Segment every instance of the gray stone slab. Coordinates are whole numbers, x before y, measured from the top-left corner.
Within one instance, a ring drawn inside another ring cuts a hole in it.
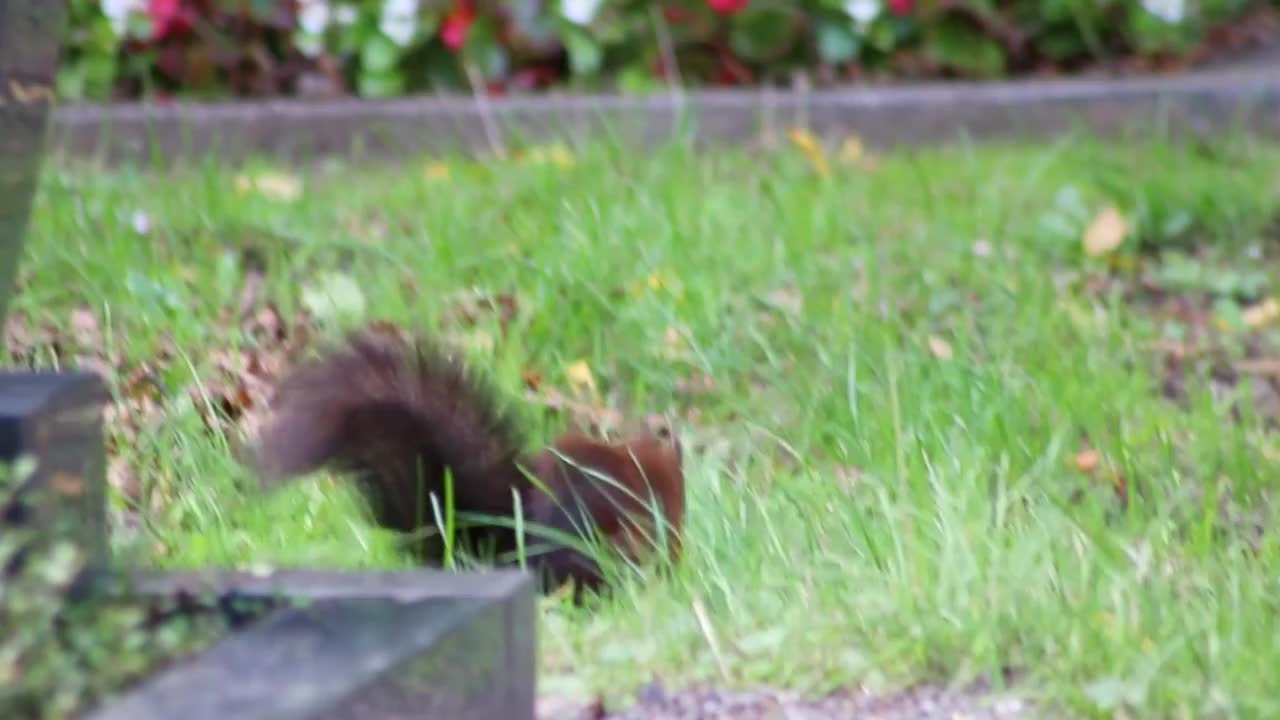
[[[109,559],[105,512],[105,452],[102,440],[102,410],[109,397],[99,377],[93,374],[70,372],[0,372],[0,462],[10,463],[25,455],[36,461],[35,473],[2,511],[10,522],[43,527],[61,536],[69,536],[88,551],[91,565],[102,568]],[[74,516],[75,522],[63,521],[68,514]]]
[[[50,0],[0,0],[0,329],[4,325],[7,303],[23,246],[24,235],[41,160],[44,136],[53,94],[52,88],[58,60],[58,42],[64,23],[64,3]]]
[[[871,148],[944,143],[966,138],[977,141],[1042,138],[1080,128],[1104,135],[1165,129],[1172,134],[1209,134],[1237,128],[1280,138],[1280,64],[1262,61],[1172,77],[929,84],[816,91],[725,90],[640,96],[555,94],[477,101],[464,97],[420,97],[380,101],[288,99],[238,103],[187,102],[65,106],[55,112],[51,141],[62,152],[94,156],[107,162],[173,160],[214,152],[227,159],[259,153],[294,161],[323,156],[352,156],[398,159],[424,152],[489,152],[496,142],[566,140],[601,134],[644,149],[686,127],[703,144],[750,143],[799,123],[826,137],[856,132]],[[678,123],[683,108],[688,124]]]
[[[535,588],[531,574],[512,572],[455,574],[437,571],[403,572],[336,572],[289,570],[266,574],[205,571],[140,575],[118,589],[147,599],[195,597],[250,606],[279,599],[306,601],[298,606],[285,605],[192,657],[180,661],[87,715],[85,720],[218,720],[231,717],[247,720],[399,720],[404,719],[533,720],[535,697]]]

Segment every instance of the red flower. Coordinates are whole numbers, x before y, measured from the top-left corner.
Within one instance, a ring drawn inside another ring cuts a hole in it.
[[[153,30],[152,34],[154,39],[161,39],[173,34],[183,32],[190,29],[190,23],[183,8],[181,0],[148,0],[148,13],[151,20]]]
[[[475,11],[470,2],[461,2],[452,9],[444,19],[441,26],[440,35],[442,40],[446,46],[455,51],[461,48],[465,42],[468,31],[475,19]]]
[[[888,0],[889,9],[894,14],[900,16],[907,16],[912,12],[914,3],[913,0]]]
[[[736,14],[744,9],[750,4],[750,0],[707,0],[708,6],[716,12],[722,15],[731,15]]]
[[[668,23],[675,25],[684,24],[688,19],[689,14],[687,10],[679,7],[668,6],[664,6],[662,11],[665,19]]]

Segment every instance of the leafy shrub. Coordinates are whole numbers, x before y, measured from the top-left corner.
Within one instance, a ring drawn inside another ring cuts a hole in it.
[[[177,613],[156,603],[98,596],[90,592],[84,574],[89,558],[84,546],[74,541],[80,517],[74,512],[47,509],[65,507],[71,503],[43,486],[27,484],[35,465],[25,458],[16,464],[0,463],[0,628],[0,717],[46,719],[74,717],[169,662],[208,646],[228,631],[228,623],[217,613],[198,607]],[[47,518],[41,525],[29,522],[37,514]]]
[[[1169,61],[1188,58],[1213,37],[1214,29],[1272,4],[1255,0],[685,0],[513,0],[507,3],[472,0],[71,0],[59,90],[67,98],[136,97],[142,95],[253,95],[349,93],[379,98],[435,88],[518,92],[556,86],[645,92],[673,78],[690,85],[730,85],[783,82],[802,70],[819,85],[868,77],[993,77],[1051,69],[1073,70],[1092,62],[1129,58]]]

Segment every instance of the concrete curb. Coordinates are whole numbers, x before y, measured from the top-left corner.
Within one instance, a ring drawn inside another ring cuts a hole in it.
[[[977,141],[1043,138],[1079,128],[1110,137],[1125,133],[1211,134],[1240,128],[1272,138],[1280,137],[1280,63],[1267,63],[1167,77],[935,84],[814,91],[725,90],[639,96],[558,94],[477,101],[468,97],[420,97],[382,101],[293,99],[250,102],[63,106],[56,109],[50,122],[50,151],[106,161],[170,162],[214,153],[225,160],[260,154],[291,161],[330,156],[400,159],[425,153],[487,152],[496,147],[601,135],[643,148],[667,140],[684,127],[699,144],[743,144],[775,136],[793,125],[806,126],[823,137],[856,132],[871,148],[944,143],[966,138]]]

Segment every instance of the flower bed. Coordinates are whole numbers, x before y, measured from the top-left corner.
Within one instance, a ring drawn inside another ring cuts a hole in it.
[[[388,97],[435,89],[511,93],[559,87],[644,93],[674,79],[688,85],[740,85],[787,81],[801,72],[818,85],[879,79],[958,77],[984,78],[1079,71],[1094,67],[1140,70],[1179,68],[1276,34],[1276,4],[1259,0],[1016,0],[998,3],[951,0],[683,0],[654,3],[629,0],[517,0],[502,3],[473,0],[70,0],[58,89],[64,99],[100,99],[179,95],[200,97],[353,94],[365,97]]]

